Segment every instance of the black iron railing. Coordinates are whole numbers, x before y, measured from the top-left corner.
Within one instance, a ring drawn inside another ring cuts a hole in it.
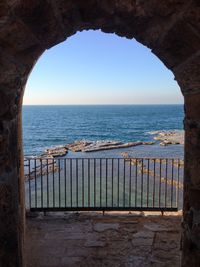
[[[27,158],[25,161],[25,169],[26,205],[28,209],[40,211],[85,210],[123,210],[164,211],[175,211],[182,207],[183,175],[183,161],[179,159],[124,158],[58,158],[54,159],[50,158]]]

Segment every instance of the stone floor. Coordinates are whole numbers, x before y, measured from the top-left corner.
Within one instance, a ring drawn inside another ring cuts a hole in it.
[[[174,267],[179,266],[180,258],[180,224],[181,218],[180,214],[166,215],[163,216],[159,215],[132,213],[133,214],[123,213],[106,213],[103,217],[102,213],[69,213],[41,215],[37,217],[28,217],[27,222],[26,247],[27,267],[61,267],[74,266],[88,267],[97,266],[144,267],[148,266],[161,267],[167,266]]]

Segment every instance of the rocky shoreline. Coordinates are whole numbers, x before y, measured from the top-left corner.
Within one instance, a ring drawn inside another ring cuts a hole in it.
[[[84,140],[76,141],[70,144],[68,144],[46,149],[43,154],[38,157],[30,157],[36,160],[31,162],[32,166],[27,165],[29,159],[25,157],[25,180],[33,179],[41,174],[45,175],[47,173],[56,172],[59,170],[59,166],[57,164],[56,157],[62,157],[66,156],[69,151],[76,153],[77,152],[81,152],[85,153],[92,152],[117,149],[134,147],[144,145],[153,145],[159,142],[161,146],[184,144],[184,131],[179,131],[159,131],[151,132],[155,141],[151,142],[144,142],[140,141],[123,143],[124,142],[116,141],[105,140],[99,141],[88,141]],[[130,158],[128,152],[124,151],[125,152],[121,152],[121,156],[127,160]],[[130,163],[134,165],[134,160]],[[183,161],[178,164],[183,164]],[[30,172],[29,173],[28,168],[30,168]]]
[[[43,156],[35,158],[33,156],[33,161],[30,160],[26,158],[24,160],[24,168],[25,166],[24,172],[24,176],[26,181],[29,180],[31,180],[41,176],[42,175],[46,175],[46,174],[54,172],[54,173],[58,172],[59,168],[56,161],[52,155],[51,155],[47,157],[49,158]]]
[[[78,152],[95,152],[99,151],[116,149],[133,147],[143,145],[153,145],[158,141],[160,141],[160,145],[164,146],[171,145],[176,145],[180,144],[183,145],[184,143],[184,131],[182,130],[175,130],[167,131],[161,130],[163,131],[157,131],[151,132],[149,133],[155,137],[152,138],[156,141],[145,142],[141,141],[129,142],[125,143],[118,141],[103,140],[97,141],[89,141],[83,140],[75,141],[74,143],[68,144],[62,146],[58,146],[53,148],[46,149],[44,153],[42,156],[47,157],[51,156],[56,157],[60,157],[64,156],[69,152],[67,151]]]
[[[156,143],[154,142],[144,142],[140,141],[132,142],[125,143],[117,141],[91,141],[79,140],[81,141],[76,141],[73,143],[65,145],[47,149],[45,151],[42,155],[42,157],[60,157],[64,156],[69,152],[67,151],[78,152],[95,152],[99,151],[116,149],[133,147],[143,145],[152,145]]]
[[[144,145],[153,145],[160,141],[159,145],[163,146],[184,144],[184,131],[182,130],[173,130],[169,131],[161,130],[163,131],[158,131],[150,132],[149,134],[153,135],[153,139],[156,141],[143,142],[145,141],[126,142],[126,143],[119,141],[102,140],[96,141],[92,141],[82,140],[76,141],[70,144],[62,145],[51,148],[46,149],[42,155],[39,157],[44,158],[51,158],[62,157],[67,155],[68,151],[77,152],[95,152],[100,151],[117,149],[126,148]]]
[[[72,144],[67,146],[68,150],[70,150],[74,152],[94,152],[98,151],[115,149],[132,147],[140,145],[152,145],[156,142],[140,142],[142,141],[123,143],[124,142],[112,141],[93,141],[89,142],[85,141],[77,141]]]
[[[150,167],[143,164],[143,159],[132,159],[128,153],[126,152],[122,152],[121,154],[122,156],[125,160],[126,161],[130,162],[131,165],[139,167],[138,168],[140,173],[145,174],[149,174],[149,176],[157,178],[159,180],[160,178],[161,183],[163,183],[167,184],[171,186],[173,184],[174,187],[178,188],[183,189],[183,184],[182,182],[171,179],[164,176],[160,176],[160,172],[159,174],[156,174],[154,170],[148,168]],[[184,166],[184,160],[176,159],[174,159],[173,162],[173,167],[177,168],[183,168]],[[161,164],[161,160],[163,164],[166,164],[166,159],[162,159],[156,158],[158,159],[150,159],[149,161],[154,163],[152,164],[157,164],[155,163]]]
[[[164,146],[171,145],[180,145],[178,144],[184,145],[184,131],[182,130],[177,130],[167,131],[161,130],[163,131],[158,131],[150,132],[151,135],[154,135],[154,140],[158,141],[162,141],[160,143],[160,145]]]

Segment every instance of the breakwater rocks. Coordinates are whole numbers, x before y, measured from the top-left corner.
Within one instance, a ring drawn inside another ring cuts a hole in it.
[[[142,145],[152,145],[156,142],[140,142],[142,141],[123,143],[124,142],[114,141],[77,141],[72,144],[70,144],[66,146],[68,150],[70,150],[74,152],[94,152],[98,151],[115,149],[132,147]]]
[[[166,170],[168,163],[170,166],[170,168],[176,169],[176,172],[179,172],[180,169],[183,169],[184,165],[184,160],[180,159],[165,159],[157,158],[147,159],[131,158],[129,154],[127,152],[123,152],[122,154],[121,152],[122,157],[132,165],[137,167],[139,173],[143,175],[145,174],[156,179],[161,183],[163,183],[166,185],[172,185],[177,188],[183,189],[183,182],[178,180],[174,180],[173,174],[170,178],[170,174],[166,175]]]
[[[171,145],[184,144],[184,131],[182,130],[174,130],[172,131],[158,131],[150,132],[150,134],[154,135],[154,140],[158,141],[162,141],[160,143],[160,145],[164,146]]]
[[[61,157],[66,155],[68,151],[67,147],[65,146],[59,146],[57,147],[46,149],[44,154],[41,155],[44,157],[50,157],[48,156],[57,157]]]
[[[34,179],[39,176],[58,172],[59,168],[56,158],[65,156],[69,151],[78,152],[94,152],[98,151],[115,149],[132,147],[142,145],[152,145],[156,142],[139,142],[141,141],[124,143],[117,141],[86,141],[82,140],[80,141],[76,141],[73,143],[61,146],[46,149],[43,154],[39,157],[25,158],[24,161],[25,171],[24,175],[26,180]]]
[[[124,142],[116,141],[105,140],[97,141],[92,141],[80,140],[69,144],[58,146],[51,148],[46,149],[43,154],[39,157],[32,158],[36,160],[24,159],[25,171],[25,179],[30,180],[35,178],[41,175],[44,175],[56,172],[60,169],[59,168],[56,158],[66,156],[68,151],[77,152],[95,152],[99,151],[117,149],[126,148],[144,145],[152,145],[157,142],[144,142],[140,141],[123,143]],[[154,140],[161,141],[160,144],[164,146],[172,144],[184,144],[184,131],[179,131],[159,131],[151,132],[150,134],[154,135]],[[129,160],[129,156],[127,152],[123,152],[122,155],[126,160]],[[132,158],[131,163],[132,165],[136,164],[135,160]],[[182,168],[183,162],[179,162]],[[141,165],[140,164],[137,160],[137,164]],[[145,170],[142,171],[145,173]],[[176,162],[173,163],[176,164]]]
[[[42,157],[50,157],[52,156],[53,158],[65,156],[68,152],[68,151],[77,152],[95,152],[105,150],[109,150],[123,148],[127,148],[142,145],[152,145],[156,143],[154,142],[144,142],[140,141],[132,142],[125,143],[117,141],[90,141],[81,140],[79,141],[75,141],[74,143],[68,144],[62,146],[58,146],[53,148],[46,149],[44,153],[43,152]]]
[[[24,176],[26,181],[29,180],[31,180],[41,176],[41,175],[45,175],[58,172],[59,168],[56,161],[53,157],[54,156],[48,156],[48,159],[46,156],[42,156],[39,158],[34,158],[34,157],[29,159],[25,158],[24,161]]]
[[[106,150],[118,149],[122,148],[126,148],[143,145],[152,145],[156,143],[155,141],[160,141],[160,145],[164,146],[171,145],[180,144],[184,144],[184,131],[180,130],[175,130],[167,131],[161,130],[163,131],[158,131],[150,132],[151,135],[154,135],[154,142],[147,142],[139,141],[123,143],[124,142],[116,141],[105,140],[93,141],[80,140],[73,142],[73,143],[46,149],[44,153],[42,156],[47,157],[51,156],[56,157],[60,157],[64,156],[69,152],[67,151],[78,152],[94,152]]]

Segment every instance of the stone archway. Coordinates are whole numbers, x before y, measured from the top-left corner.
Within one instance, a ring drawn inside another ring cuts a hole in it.
[[[173,72],[185,98],[185,128],[186,132],[185,153],[185,181],[184,204],[184,226],[182,266],[198,266],[200,262],[199,250],[200,246],[200,233],[198,217],[200,210],[200,199],[199,195],[200,189],[200,131],[200,5],[198,0],[152,0],[148,1],[142,0],[89,0],[85,1],[79,0],[46,0],[42,1],[20,0],[3,0],[0,4],[0,71],[0,155],[1,159],[0,176],[0,265],[5,266],[23,266],[24,262],[23,256],[24,216],[23,179],[23,156],[21,136],[21,111],[23,92],[30,72],[40,55],[47,49],[61,42],[78,31],[86,29],[97,29],[129,38],[135,38],[141,43],[152,49],[153,53],[158,56],[165,65]]]

